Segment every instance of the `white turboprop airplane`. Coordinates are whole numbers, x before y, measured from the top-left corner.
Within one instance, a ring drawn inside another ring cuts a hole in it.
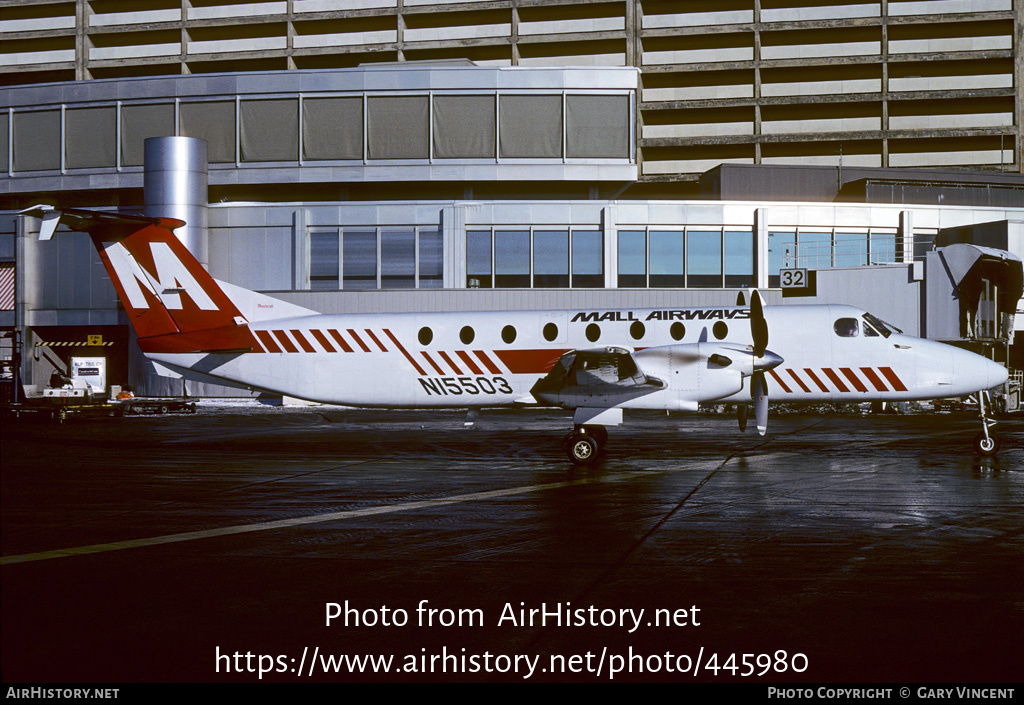
[[[900,401],[978,395],[983,430],[974,438],[977,452],[991,455],[999,449],[985,410],[984,391],[1006,382],[1008,370],[984,357],[949,345],[908,336],[861,309],[838,305],[764,306],[756,290],[748,307],[566,311],[523,311],[326,315],[213,279],[173,233],[180,220],[38,206],[23,212],[43,219],[40,239],[50,239],[59,223],[89,232],[136,332],[141,349],[163,374],[269,392],[319,402],[363,407],[478,408],[540,403],[574,410],[574,427],[562,444],[574,464],[595,462],[607,437],[606,426],[622,423],[622,409],[661,409],[694,412],[706,404],[738,404],[740,429],[745,431],[747,407],[752,404],[759,433],[766,433],[769,385],[775,399],[785,402],[827,402]]]

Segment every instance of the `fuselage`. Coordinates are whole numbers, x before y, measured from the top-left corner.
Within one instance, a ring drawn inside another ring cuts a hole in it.
[[[750,310],[744,307],[701,308],[482,312],[351,315],[310,315],[248,324],[258,342],[251,352],[188,354],[150,353],[150,357],[187,376],[194,372],[261,390],[319,402],[358,406],[419,407],[484,407],[536,402],[529,391],[567,352],[613,346],[631,351],[640,370],[663,383],[659,390],[616,405],[625,408],[659,408],[693,410],[700,403],[750,402],[749,375],[738,373],[729,381],[720,373],[723,359],[740,370],[751,347]],[[908,400],[961,396],[1005,382],[1006,368],[967,351],[897,332],[858,308],[834,305],[766,306],[764,315],[770,332],[769,350],[783,361],[766,375],[773,402]],[[716,365],[703,359],[717,351]]]

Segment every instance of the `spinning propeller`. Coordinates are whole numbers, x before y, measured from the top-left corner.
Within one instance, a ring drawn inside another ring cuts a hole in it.
[[[767,350],[769,338],[767,323],[764,316],[762,299],[758,291],[754,290],[751,295],[750,310],[751,331],[753,342],[753,360],[751,382],[751,397],[753,402],[756,425],[760,435],[765,435],[767,428],[769,393],[765,373],[783,362],[781,357]],[[747,405],[739,405],[738,410],[738,418],[740,430],[745,431],[747,423]],[[738,304],[743,305],[743,292],[738,295]]]

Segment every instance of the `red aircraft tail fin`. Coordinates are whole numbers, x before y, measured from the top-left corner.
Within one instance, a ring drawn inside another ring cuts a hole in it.
[[[124,215],[73,209],[61,210],[59,221],[76,230],[88,232],[112,281],[139,339],[139,345],[144,352],[184,352],[245,351],[254,347],[254,337],[240,312],[211,276],[172,232],[184,222],[176,219]],[[28,214],[43,217],[44,225],[40,237],[47,240],[56,228],[57,221],[42,210],[28,210]]]

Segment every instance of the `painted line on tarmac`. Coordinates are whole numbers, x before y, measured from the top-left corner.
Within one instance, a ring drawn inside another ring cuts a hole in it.
[[[135,548],[191,541],[202,539],[273,530],[401,512],[434,508],[466,502],[481,501],[583,485],[617,481],[664,473],[664,469],[625,472],[601,477],[594,477],[458,495],[431,500],[422,500],[391,505],[308,516],[153,537],[0,557],[0,566],[59,558],[63,558]]]

